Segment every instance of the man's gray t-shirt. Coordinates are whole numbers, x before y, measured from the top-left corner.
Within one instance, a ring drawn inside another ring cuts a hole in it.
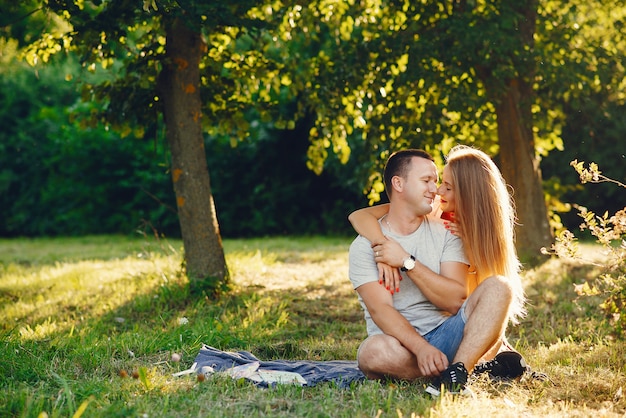
[[[396,235],[381,223],[384,234],[399,242],[405,250],[411,254],[421,263],[436,273],[440,274],[440,263],[445,262],[458,262],[469,264],[464,253],[461,240],[456,236],[452,234],[439,222],[426,218],[413,234],[405,236]],[[433,305],[406,274],[402,272],[403,279],[400,283],[400,291],[393,294],[393,303],[395,308],[410,322],[420,335],[425,335],[446,320],[449,314]],[[359,234],[350,246],[349,259],[349,276],[355,290],[363,284],[371,282],[378,282],[378,272],[370,242]],[[381,334],[383,333],[373,321],[360,295],[358,299],[364,311],[368,335]],[[381,292],[388,291],[381,285]]]

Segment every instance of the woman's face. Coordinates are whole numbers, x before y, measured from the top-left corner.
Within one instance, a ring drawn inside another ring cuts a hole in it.
[[[453,185],[449,167],[446,165],[443,170],[442,182],[437,191],[438,195],[440,195],[440,206],[443,212],[455,212],[455,196],[454,185]]]

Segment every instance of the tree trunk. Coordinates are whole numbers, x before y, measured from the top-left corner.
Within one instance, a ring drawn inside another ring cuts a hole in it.
[[[201,109],[199,61],[206,47],[198,32],[185,25],[185,22],[178,18],[166,25],[166,58],[163,62],[163,69],[159,77],[159,92],[163,105],[167,139],[170,147],[171,155],[171,172],[184,248],[184,259],[192,293],[205,292],[213,297],[221,290],[225,289],[229,278],[212,194],[206,158],[201,122],[202,116]]]
[[[516,71],[520,76],[508,80],[503,90],[498,80],[492,80],[492,68],[476,68],[496,109],[500,164],[500,168],[505,179],[512,188],[517,210],[518,222],[516,229],[516,247],[521,260],[532,263],[540,259],[540,248],[552,244],[552,239],[543,190],[539,160],[535,151],[533,128],[532,105],[534,97],[532,86],[535,70],[534,61],[529,57],[523,61],[517,57],[513,61],[517,63]],[[536,0],[508,0],[506,7],[516,12],[518,25],[514,35],[518,38],[512,42],[519,46],[518,51],[532,51],[534,47],[534,38],[537,4]]]
[[[530,115],[530,98],[524,92],[525,88],[520,86],[519,80],[513,80],[499,102],[495,103],[498,123],[499,152],[501,169],[507,183],[513,186],[518,218],[518,225],[516,231],[516,246],[520,258],[524,261],[533,261],[539,259],[541,247],[549,246],[552,240],[547,214],[547,210],[542,185],[542,178],[539,166],[539,160],[536,155],[532,130],[532,120],[522,115]],[[528,106],[527,112],[523,110],[522,106]]]
[[[532,103],[534,102],[534,93],[532,85],[536,69],[533,59],[527,59],[523,68],[517,68],[520,77],[509,80],[506,90],[496,99],[496,112],[498,124],[498,135],[500,150],[501,169],[506,180],[513,187],[518,219],[518,225],[516,229],[516,248],[522,261],[534,262],[540,259],[540,248],[551,244],[552,240],[542,182],[542,177],[535,148],[533,129]],[[534,48],[534,36],[536,28],[537,10],[537,0],[510,0],[509,6],[519,14],[518,35],[521,47],[531,52]]]

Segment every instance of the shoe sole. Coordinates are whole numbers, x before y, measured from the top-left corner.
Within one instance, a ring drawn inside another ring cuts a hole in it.
[[[474,396],[474,392],[470,389],[466,387],[466,388],[463,389],[459,391],[443,391],[446,393],[453,395],[470,396]],[[432,385],[428,385],[425,390],[426,393],[430,394],[433,398],[437,398],[441,395],[441,391],[433,386]]]

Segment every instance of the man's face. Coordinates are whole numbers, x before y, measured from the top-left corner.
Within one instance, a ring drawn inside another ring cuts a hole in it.
[[[410,169],[407,174],[407,178],[403,180],[403,194],[404,198],[415,210],[418,215],[426,215],[432,211],[432,206],[437,190],[437,185],[438,175],[436,167],[433,162],[423,158],[417,157],[413,157]]]

